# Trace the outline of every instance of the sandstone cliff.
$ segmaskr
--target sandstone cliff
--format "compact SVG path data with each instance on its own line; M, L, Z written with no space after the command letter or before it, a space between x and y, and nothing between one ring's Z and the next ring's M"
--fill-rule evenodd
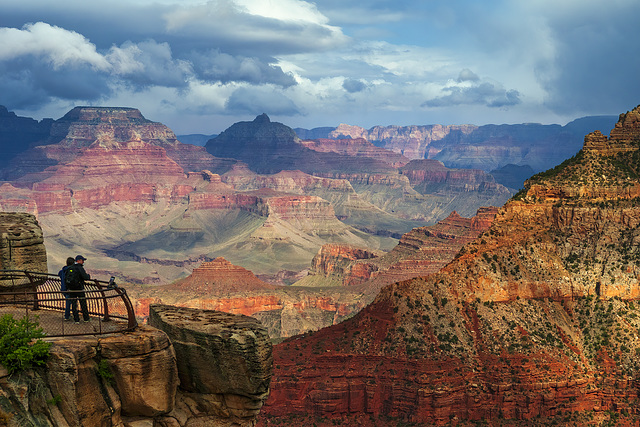
M170 426L219 425L253 426L268 393L272 367L271 345L265 330L255 319L210 311L181 309L165 306L153 306L150 323L157 327L141 326L133 332L92 337L75 337L48 339L53 343L46 366L10 375L0 365L0 420L10 427L34 426L99 426L104 425L126 427L153 425Z
M308 413L318 417L349 419L353 415L399 417L409 422L445 424L451 420L533 420L543 416L551 424L560 421L602 419L612 413L631 424L637 423L639 368L635 355L640 347L636 331L640 324L637 302L639 285L634 261L638 256L639 211L637 200L640 137L640 107L622 115L608 139L598 132L587 136L581 153L557 168L530 179L524 192L501 208L490 229L462 249L458 257L434 275L397 283L383 289L372 304L342 324L284 342L275 348L275 373L272 397L265 409L273 416ZM302 388L306 398L299 398Z
M5 270L24 270L36 272L47 272L47 259L46 250L44 244L42 231L36 219L33 215L25 213L10 213L0 212L0 269Z

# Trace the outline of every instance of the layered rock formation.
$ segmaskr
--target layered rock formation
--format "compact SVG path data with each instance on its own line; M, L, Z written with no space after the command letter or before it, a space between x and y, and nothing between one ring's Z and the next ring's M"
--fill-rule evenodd
M326 139L306 140L301 142L302 145L315 151L322 152L329 152L356 157L365 157L375 159L386 163L395 168L403 166L410 161L408 158L383 148L377 147L363 138L357 138L353 139L349 138L347 139Z
M140 288L131 288L129 292L137 316L144 318L150 315L150 305L155 304L170 304L175 306L214 310L230 313L255 317L262 321L273 339L291 336L337 323L362 309L371 298L364 299L361 292L344 289L320 290L278 286L263 282L246 269L233 265L221 257L209 262L205 262L195 269L191 275L172 284Z
M271 345L266 331L255 319L210 311L181 309L167 306L154 306L149 323L157 327L140 326L134 332L87 337L73 337L49 339L53 344L45 368L37 368L11 375L0 366L0 420L10 427L30 425L47 426L97 426L101 425L126 426L156 425L169 426L222 425L253 426L268 393L272 367Z
M167 334L175 349L180 387L175 408L159 423L185 425L220 425L253 426L261 408L269 393L272 370L272 347L266 330L253 318L206 310L198 310L160 305L154 305L150 309L149 324L162 330Z
M400 169L401 174L407 177L412 187L419 192L423 194L435 193L436 194L449 194L457 192L474 192L498 194L501 193L505 195L511 194L505 187L500 184L496 183L493 177L482 170L474 169L450 169L445 167L443 163L435 160L413 160Z
M0 212L0 270L24 270L36 272L47 272L47 256L44 244L42 229L33 215L25 213L12 213Z
M631 424L638 422L640 366L634 356L640 349L640 343L634 331L640 326L637 303L639 279L633 262L638 258L639 221L640 215L637 200L640 130L637 126L640 107L622 116L608 139L595 133L586 137L584 147L578 155L557 168L530 179L525 190L501 209L489 230L464 247L455 260L433 275L397 283L383 289L373 303L353 318L338 325L279 344L274 350L275 372L272 397L265 408L271 415L305 414L346 420L352 415L398 417L410 422L444 425L452 420L488 420L492 419L531 420L546 416L549 423L574 420L602 419L612 413Z
M224 293L243 292L248 292L260 289L274 289L276 286L266 283L259 279L250 271L238 266L233 265L222 257L219 257L210 262L204 262L194 269L191 275L172 284L169 289L174 290L187 290L197 292L212 292L219 295Z
M480 205L501 204L511 193L486 176L443 169L437 173L446 174L430 184L427 178L413 183L393 166L405 163L403 157L376 147L363 140L315 141L311 150L285 125L271 122L266 115L233 126L209 143L210 151L237 159L215 158L198 147L180 143L166 126L146 119L133 108L77 107L52 123L49 136L15 160L4 172L15 180L0 186L0 207L4 210L28 212L38 215L48 241L51 271L57 271L69 254L83 253L91 257L93 272L139 283L163 283L186 276L197 262L222 256L259 274L275 276L281 271L303 271L324 243L351 244L375 250L390 250L404 233L416 227L435 222L454 209L464 215L472 215ZM250 169L279 172L273 175L259 175Z
M252 316L261 320L272 338L282 338L336 324L353 315L370 303L382 287L393 282L426 275L436 271L453 259L459 249L489 227L496 212L496 208L481 208L473 218L463 218L454 212L446 219L433 226L414 229L402 237L399 243L389 254L344 244L325 244L313 259L309 275L286 287L269 285L258 280L251 272L233 265L221 258L209 263L204 263L185 279L169 285L130 289L136 314L142 317L149 316L149 305L156 303L166 303L178 306L204 308Z
M387 254L373 253L348 246L327 244L321 249L314 259L308 276L295 283L300 286L354 286L373 298L383 286L400 281L435 273L452 260L462 247L472 241L483 232L488 230L497 212L497 207L480 208L473 218L464 218L454 211L445 219L432 226L416 228L402 236L397 246Z
M597 129L606 132L614 126L617 119L613 116L595 116L578 119L564 126L533 124L505 125L465 125L387 126L376 126L368 130L360 127L342 124L327 134L329 138L363 138L379 146L403 155L410 159L438 159L451 168L483 169L487 172L509 164L528 165L536 171L545 170L568 158L580 149L582 139L585 133Z
M329 134L330 138L348 137L353 138L363 138L387 149L401 154L410 159L417 159L432 158L439 150L432 150L431 144L442 139L449 134L460 135L468 135L479 127L472 125L435 125L413 126L376 126L368 130L355 126L340 124L334 131Z

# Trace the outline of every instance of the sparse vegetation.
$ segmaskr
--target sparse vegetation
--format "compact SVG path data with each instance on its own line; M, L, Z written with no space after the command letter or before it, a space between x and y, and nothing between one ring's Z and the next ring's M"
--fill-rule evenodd
M11 373L31 368L33 366L40 366L44 365L49 355L49 350L51 343L44 342L40 338L45 336L37 321L31 321L26 317L19 320L14 319L13 315L6 314L0 318L0 363Z

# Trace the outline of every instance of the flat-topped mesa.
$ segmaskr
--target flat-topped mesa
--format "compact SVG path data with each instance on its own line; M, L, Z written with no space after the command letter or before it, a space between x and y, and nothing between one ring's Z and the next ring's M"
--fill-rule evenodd
M153 123L145 118L138 109L126 107L101 107L79 106L74 108L64 115L60 120L77 121L100 123L126 122L149 123Z
M640 173L640 105L633 110L621 115L609 137L607 137L597 130L585 136L583 148L575 156L552 169L534 176L525 183L526 192L525 201L551 202L555 203L561 200L574 203L596 203L613 200L628 200L640 197L640 183L638 179Z
M79 148L88 146L97 141L108 141L112 143L124 143L134 140L139 140L159 146L175 146L178 142L176 136L170 129L161 123L148 120L136 108L112 107L75 107L61 118L53 123L48 143L62 143L62 145Z

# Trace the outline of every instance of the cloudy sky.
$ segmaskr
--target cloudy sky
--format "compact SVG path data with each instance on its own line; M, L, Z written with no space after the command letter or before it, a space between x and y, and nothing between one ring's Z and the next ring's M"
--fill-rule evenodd
M375 125L520 123L524 122L563 123L585 115L618 114L640 105L640 9L637 0L378 0L210 0L28 0L0 2L0 104L22 116L59 118L76 105L125 106L139 108L147 118L167 124L177 133L218 133L237 121L250 120L265 111L272 119L294 127L336 126L342 122L368 128Z

